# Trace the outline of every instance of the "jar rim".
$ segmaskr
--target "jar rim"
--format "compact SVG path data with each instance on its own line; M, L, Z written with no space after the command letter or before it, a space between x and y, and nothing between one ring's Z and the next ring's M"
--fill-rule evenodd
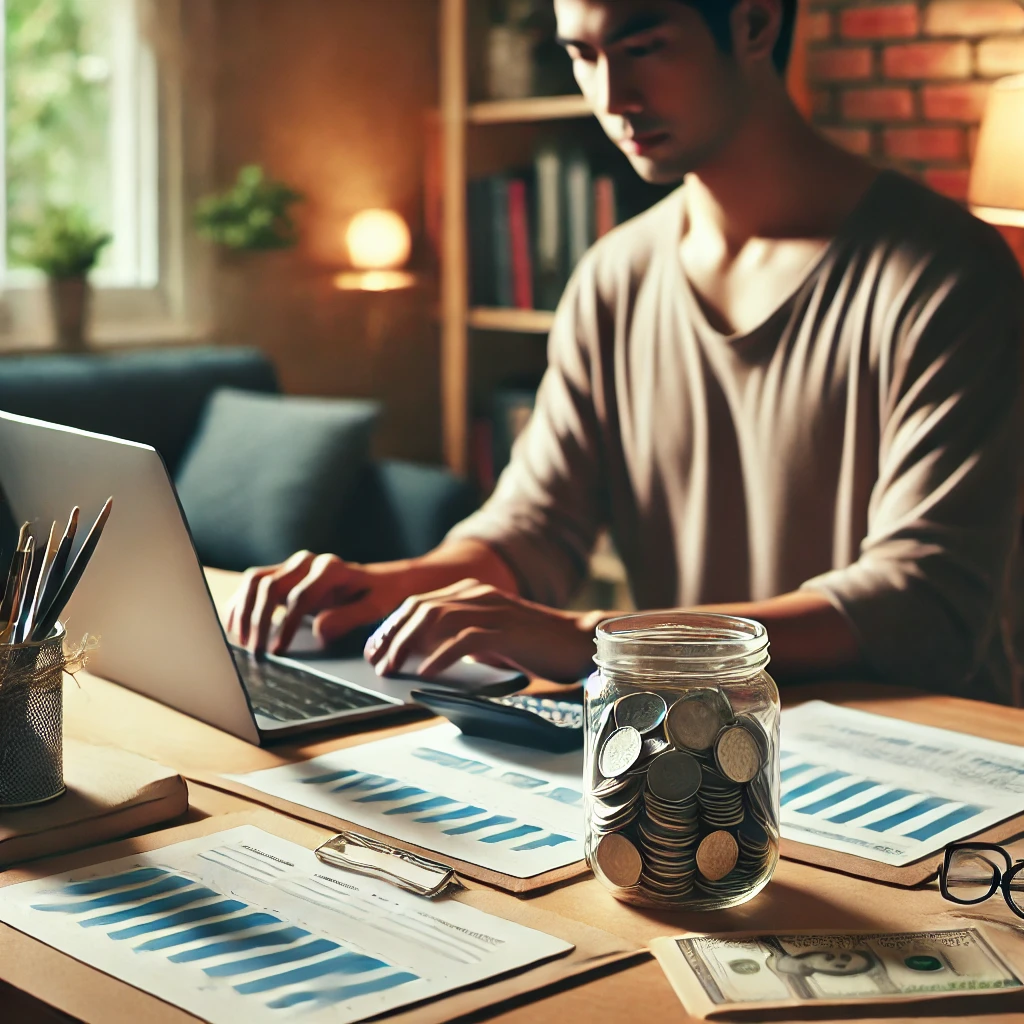
M632 613L605 619L598 624L595 637L597 652L595 660L598 665L609 667L648 662L687 664L712 662L761 667L767 664L769 640L765 626L756 620L722 613L669 609Z

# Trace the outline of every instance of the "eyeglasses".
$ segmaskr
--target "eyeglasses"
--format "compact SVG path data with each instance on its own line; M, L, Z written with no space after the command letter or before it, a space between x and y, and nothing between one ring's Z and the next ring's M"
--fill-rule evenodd
M939 870L940 893L944 899L963 905L978 904L990 898L1001 888L1007 906L1019 917L1024 918L1024 860L1013 861L1005 848L994 844L974 843L951 844L945 851L944 861Z

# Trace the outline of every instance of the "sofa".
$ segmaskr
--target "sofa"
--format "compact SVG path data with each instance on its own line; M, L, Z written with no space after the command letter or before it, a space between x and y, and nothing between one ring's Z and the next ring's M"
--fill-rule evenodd
M369 436L378 408L372 403L341 399L306 399L282 395L274 365L258 350L236 347L189 347L102 354L60 354L20 355L0 358L0 410L150 444L159 451L175 483L201 559L210 566L237 570L278 561L297 548L330 551L348 560L365 562L417 556L437 545L450 527L470 513L476 505L474 489L442 467L369 457ZM245 452L236 452L216 439L225 415L237 415L239 408L265 431L258 464L245 465ZM296 476L305 464L294 449L296 415L318 437L317 458L309 466L344 465L345 486L339 490L338 472L310 470L306 479ZM330 447L338 431L318 434L320 423L356 423L358 441L341 464ZM241 494L250 486L263 486L258 500L226 501L211 511L218 494ZM277 469L291 473L280 476L276 489L271 485ZM276 417L281 416L281 430L272 428ZM287 528L273 529L276 521L286 522ZM284 504L291 514L282 518Z

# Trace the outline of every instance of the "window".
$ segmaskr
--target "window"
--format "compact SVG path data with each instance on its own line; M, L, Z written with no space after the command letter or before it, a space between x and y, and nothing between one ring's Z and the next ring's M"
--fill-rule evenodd
M18 240L48 204L79 206L113 237L91 279L99 291L96 317L114 323L121 307L136 324L159 311L166 320L167 304L159 289L169 255L160 238L160 226L167 213L166 196L161 196L160 112L156 59L140 27L140 0L2 0L4 45L2 158L0 217L0 277L7 323L0 322L0 331L40 335L45 334L45 304L40 301L41 273L23 265L18 257ZM19 292L37 292L34 302L19 296Z

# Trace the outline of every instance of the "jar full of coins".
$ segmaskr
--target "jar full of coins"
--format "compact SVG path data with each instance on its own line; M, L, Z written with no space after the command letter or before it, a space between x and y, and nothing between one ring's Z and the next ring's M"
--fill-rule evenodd
M764 625L748 619L701 612L668 611L639 613L606 620L597 628L597 670L588 681L585 693L586 854L593 872L619 899L632 904L702 910L722 909L750 900L769 882L777 862L779 841L779 697L768 671L768 638Z

